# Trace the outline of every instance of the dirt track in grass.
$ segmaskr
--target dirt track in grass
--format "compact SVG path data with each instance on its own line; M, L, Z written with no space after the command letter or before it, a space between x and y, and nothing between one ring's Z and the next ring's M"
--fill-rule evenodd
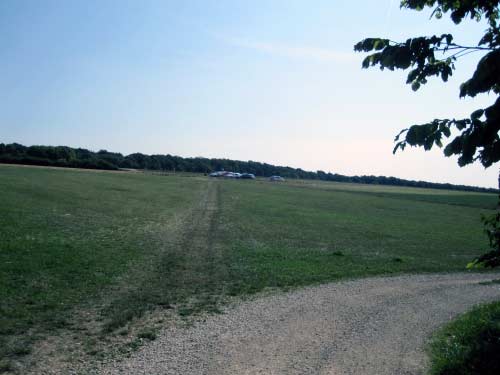
M203 190L198 201L188 210L171 219L156 233L160 246L138 267L131 267L121 281L104 291L100 297L98 306L86 307L78 307L73 313L70 328L57 330L54 334L37 341L31 356L23 363L19 363L17 373L46 374L74 373L79 374L96 373L95 367L100 358L123 357L144 341L139 338L142 332L155 332L167 321L175 321L177 315L190 314L199 310L214 311L223 284L218 281L223 280L227 271L223 253L214 243L214 233L217 220L220 191L217 184L209 180L207 188ZM153 232L159 226L155 223L149 231ZM160 305L165 301L162 309L154 307ZM169 302L173 302L172 306L165 307Z
M424 351L427 338L434 330L457 315L471 308L475 304L500 299L500 288L498 284L485 285L480 282L498 278L498 274L471 274L420 275L372 278L308 287L288 293L263 296L228 307L223 314L205 317L189 327L173 326L166 328L156 340L124 361L105 364L98 372L109 374L402 374L425 374L427 359Z

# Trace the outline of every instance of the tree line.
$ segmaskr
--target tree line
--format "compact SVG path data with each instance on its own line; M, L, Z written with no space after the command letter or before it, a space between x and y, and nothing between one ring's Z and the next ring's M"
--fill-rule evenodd
M218 170L224 170L242 173L252 173L257 176L266 177L273 175L278 175L290 179L307 179L328 181L403 186L485 192L498 192L495 189L446 183L435 183L423 181L416 181L384 176L349 176L321 171L312 172L297 168L278 166L260 162L198 157L188 158L171 155L148 155L140 153L135 153L128 155L102 150L95 152L81 148L73 148L66 146L44 146L40 145L26 146L16 143L8 144L0 143L0 163L79 168L112 170L129 169L134 169L160 171L207 173Z

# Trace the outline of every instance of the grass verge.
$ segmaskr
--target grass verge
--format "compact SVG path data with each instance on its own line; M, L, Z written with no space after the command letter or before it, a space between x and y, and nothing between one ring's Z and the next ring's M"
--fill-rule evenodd
M430 374L435 375L489 375L500 374L500 302L495 302L477 307L453 321L439 331L434 337L430 345L431 369Z

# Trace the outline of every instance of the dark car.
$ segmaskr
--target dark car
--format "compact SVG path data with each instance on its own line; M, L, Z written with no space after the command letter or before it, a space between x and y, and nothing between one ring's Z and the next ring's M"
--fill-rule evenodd
M255 175L250 173L244 173L242 174L241 174L239 178L242 179L255 179Z

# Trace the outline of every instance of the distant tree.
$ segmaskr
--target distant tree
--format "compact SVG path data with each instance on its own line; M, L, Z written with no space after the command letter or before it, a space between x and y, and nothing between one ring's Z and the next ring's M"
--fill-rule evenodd
M428 82L428 78L436 76L446 82L453 73L455 63L463 56L476 52L483 53L472 76L460 86L459 98L486 93L496 94L496 99L490 107L476 109L467 119L436 119L424 124L413 125L399 133L395 139L394 153L399 149L404 150L407 145L424 147L428 151L434 146L443 147L443 141L452 137L443 150L445 156L458 155L458 165L463 166L477 161L487 168L500 160L500 51L499 0L402 0L400 7L420 11L427 7L432 8L432 16L439 19L448 14L454 23L458 24L465 20L486 21L487 27L478 43L472 46L456 43L452 34L413 37L403 42L397 42L382 38L366 38L353 47L357 52L374 52L366 57L362 64L363 68L378 66L382 69L410 69L406 82L415 91ZM496 215L483 219L494 251L476 260L475 264L500 265L500 210Z
M471 186L444 184L405 180L392 177L376 176L346 176L338 174L326 173L322 171L313 172L295 168L274 165L252 161L243 161L224 159L211 159L200 157L190 158L168 155L148 155L136 153L125 156L121 154L102 150L95 152L86 149L61 146L32 146L28 147L18 144L6 144L0 143L0 163L23 164L115 170L121 168L126 168L205 173L217 170L221 170L252 173L258 176L280 175L287 178L302 179L316 179L330 181L381 184L390 184L404 186L414 186L441 189L450 189L470 191L497 191L492 189Z
M27 154L28 155L37 158L47 158L48 156L46 151L47 147L43 146L37 146L36 145L28 147Z

